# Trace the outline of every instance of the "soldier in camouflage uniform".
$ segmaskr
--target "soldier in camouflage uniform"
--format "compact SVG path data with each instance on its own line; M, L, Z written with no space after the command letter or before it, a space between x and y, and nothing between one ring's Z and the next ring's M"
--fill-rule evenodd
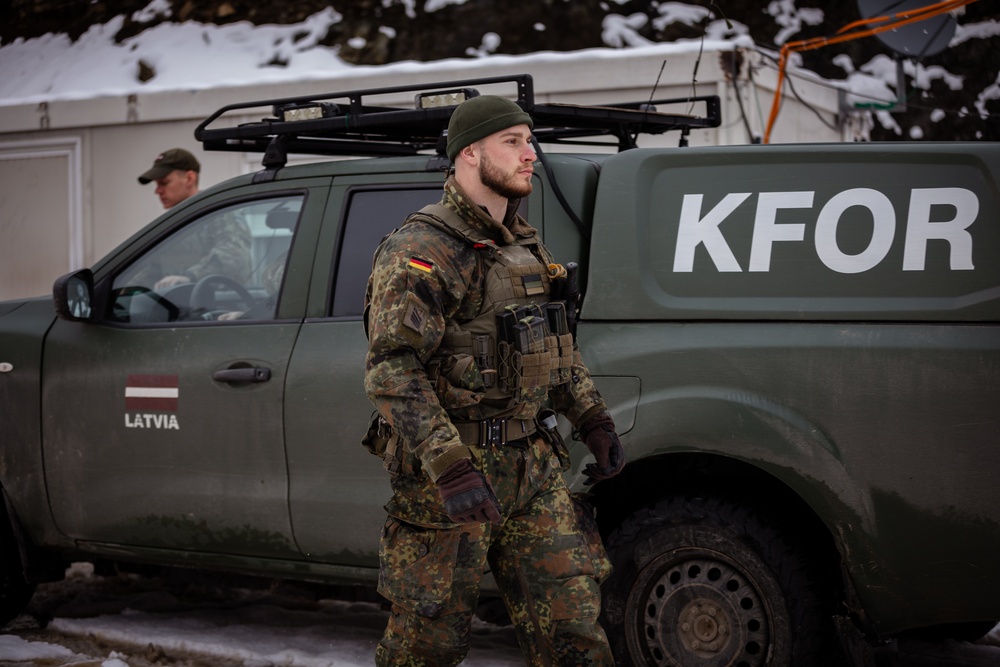
M162 290L180 284L197 281L209 275L220 274L242 284L249 279L251 272L251 233L246 221L232 213L225 213L208 223L200 223L195 233L184 236L169 246L158 260L156 276L147 271L136 276L132 283ZM139 184L157 183L156 193L165 209L169 209L196 194L199 189L200 164L193 154L181 148L171 148L158 155L151 167L138 177ZM155 286L146 284L155 279Z
M152 166L137 178L142 186L155 181L157 185L155 192L164 208L168 209L174 206L197 193L199 188L200 163L190 151L180 148L171 148L161 153L156 157Z
M364 386L379 415L365 444L384 458L393 489L381 538L379 592L392 602L390 620L376 652L377 665L457 665L469 650L470 626L485 569L490 568L501 590L528 665L613 665L606 638L597 621L600 605L599 583L611 570L591 514L572 499L561 473L569 462L550 407L567 417L596 458L586 471L593 480L609 478L622 470L625 457L611 418L565 326L553 291L560 286L562 271L516 209L519 199L531 192L532 165L537 157L530 143L532 120L515 103L500 97L482 95L458 106L449 124L447 151L455 165L440 202L415 213L377 249L365 303L369 342Z

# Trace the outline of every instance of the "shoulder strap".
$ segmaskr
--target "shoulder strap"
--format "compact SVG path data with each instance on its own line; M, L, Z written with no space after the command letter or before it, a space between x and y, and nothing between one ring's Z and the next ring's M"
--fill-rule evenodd
M495 245L492 241L486 240L475 234L475 230L459 215L451 209L439 203L434 203L426 206L407 217L406 222L417 221L423 222L464 241L478 250L485 249L495 249Z

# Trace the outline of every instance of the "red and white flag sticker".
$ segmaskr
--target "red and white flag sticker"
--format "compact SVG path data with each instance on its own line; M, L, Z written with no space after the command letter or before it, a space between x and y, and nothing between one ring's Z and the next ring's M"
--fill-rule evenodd
M128 376L125 390L126 410L131 411L177 411L179 396L178 375L157 375L137 374Z

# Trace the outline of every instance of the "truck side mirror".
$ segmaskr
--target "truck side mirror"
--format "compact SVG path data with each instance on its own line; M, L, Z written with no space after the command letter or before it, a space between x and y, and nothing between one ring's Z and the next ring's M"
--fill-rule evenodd
M93 307L94 286L92 270L88 269L81 269L58 278L55 282L53 288L53 294L55 309L58 315L64 319L72 321L92 321L95 315Z

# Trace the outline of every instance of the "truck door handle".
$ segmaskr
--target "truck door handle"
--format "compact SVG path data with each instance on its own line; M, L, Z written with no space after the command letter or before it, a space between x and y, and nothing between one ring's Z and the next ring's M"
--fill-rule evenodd
M215 371L212 376L213 380L229 383L242 383L265 382L271 379L271 369L264 367L249 367L247 368L233 368Z

